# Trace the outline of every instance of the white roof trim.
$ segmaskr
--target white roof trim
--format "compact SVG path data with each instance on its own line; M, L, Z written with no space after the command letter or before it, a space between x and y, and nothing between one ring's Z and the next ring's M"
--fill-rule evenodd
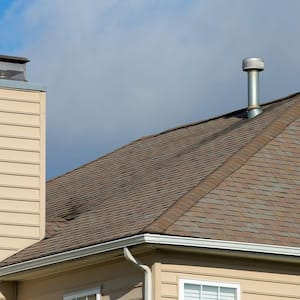
M292 258L300 258L300 247L291 247L261 244L225 241L223 240L213 240L207 239L153 234L140 234L134 236L120 239L86 247L68 251L43 257L6 266L0 268L0 276L3 276L33 269L84 257L92 255L104 253L122 248L144 244L148 244L166 246L175 246L188 247L200 249L208 249L234 251L244 252L245 253L275 255Z
M217 240L197 238L174 236L161 235L153 234L145 234L145 242L147 243L162 244L167 245L182 246L202 248L217 249L238 251L260 253L277 255L300 256L300 247L292 247L262 244L249 243L228 241L222 240Z

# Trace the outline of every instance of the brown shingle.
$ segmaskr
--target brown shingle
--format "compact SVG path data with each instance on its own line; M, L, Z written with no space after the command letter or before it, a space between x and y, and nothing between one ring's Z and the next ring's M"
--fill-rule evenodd
M182 235L209 238L214 238L215 230L223 233L220 239L247 242L261 243L300 247L300 158L299 154L300 148L299 138L300 134L300 118L294 121L277 136L252 156L235 172L228 177L202 199L198 199L194 205L169 226L165 233L174 234L179 231ZM292 109L298 111L300 116L299 105ZM212 207L211 203L216 203Z
M263 114L251 120L245 119L243 110L210 120L181 127L138 140L107 155L47 183L47 216L50 232L47 238L20 252L8 259L1 264L10 264L22 261L120 238L143 232L154 232L221 239L236 240L251 242L275 243L293 246L297 240L297 231L290 229L290 222L284 223L277 219L283 218L293 207L293 203L297 201L299 181L296 175L285 177L284 169L289 166L293 172L293 166L300 161L293 154L299 150L299 145L286 141L291 139L291 134L283 131L287 125L290 131L299 133L299 124L294 122L299 116L300 95L294 95L288 98L265 105ZM270 207L266 200L272 197L279 200L275 203L281 207L281 214L272 208L273 216L266 212ZM281 228L277 237L264 231L265 226L275 229ZM263 223L251 224L255 212L262 216ZM282 142L276 138L282 132L281 138L287 146L283 148L275 145ZM281 171L275 181L270 173L274 169ZM283 151L288 159L274 161ZM260 163L267 164L273 167L262 171ZM264 183L254 181L258 174L264 179ZM261 188L266 180L271 185L269 189ZM285 204L280 201L280 194L289 200ZM254 180L250 189L245 178ZM271 222L275 215L277 222ZM256 189L260 189L261 194L257 194ZM300 223L296 216L293 220ZM258 201L258 196L262 197L262 201Z
M184 210L189 211L187 210L197 203L197 201L217 187L222 181L236 171L242 166L258 151L269 142L271 142L289 123L300 116L300 104L297 103L288 109L276 119L272 122L262 131L239 151L235 153L225 162L220 167L210 174L196 186L187 194L176 202L162 215L149 226L145 229L152 232L161 231L169 233L173 232L171 229L167 230L182 214ZM253 172L244 177L246 182L249 176L253 176ZM265 186L258 186L257 188L263 192ZM189 203L188 209L187 206L183 207L183 203ZM286 148L287 144L283 142L280 143ZM237 195L238 190L234 189L234 194ZM181 206L181 212L176 208ZM164 221L162 226L161 222L162 218ZM166 223L165 219L169 220L168 224ZM265 155L270 155L268 151ZM269 182L273 179L269 178ZM275 158L280 159L280 156ZM172 216L171 218L167 216Z

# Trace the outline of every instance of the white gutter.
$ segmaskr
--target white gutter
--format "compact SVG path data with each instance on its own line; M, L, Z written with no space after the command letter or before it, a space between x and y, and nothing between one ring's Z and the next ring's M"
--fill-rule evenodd
M145 242L148 243L168 245L194 247L201 248L218 249L248 252L278 255L283 255L300 257L300 247L292 247L262 244L239 242L221 240L217 240L197 238L174 236L163 235L153 234L145 234Z
M68 251L43 257L6 266L0 268L0 276L8 275L41 267L85 257L92 255L104 253L115 250L143 244L167 246L178 246L205 250L206 249L237 251L253 256L259 254L263 254L277 256L276 259L284 261L287 259L296 259L300 261L300 247L291 247L261 244L248 243L206 239L163 235L146 233L148 234L141 234L95 245Z
M128 262L132 263L139 268L145 273L144 288L144 299L147 300L151 300L152 298L152 273L150 267L140 262L135 258L133 256L127 247L124 247L123 250L124 256Z

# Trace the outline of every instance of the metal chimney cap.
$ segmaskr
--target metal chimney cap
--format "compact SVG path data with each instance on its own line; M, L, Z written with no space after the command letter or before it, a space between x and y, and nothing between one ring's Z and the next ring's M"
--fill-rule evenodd
M260 71L264 70L264 62L262 58L248 57L250 58L247 58L243 59L242 65L243 71L255 70Z
M23 57L10 56L4 55L0 55L0 79L12 80L21 81L26 81L26 63L30 61L27 58Z
M7 62L12 63L25 64L31 61L28 58L24 57L11 56L5 55L0 55L0 62Z

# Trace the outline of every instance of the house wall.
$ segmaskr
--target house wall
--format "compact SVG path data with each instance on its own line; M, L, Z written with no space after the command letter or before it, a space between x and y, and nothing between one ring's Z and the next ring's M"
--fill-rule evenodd
M12 89L0 88L0 261L44 237L45 231L45 92L16 89Z
M107 263L95 264L95 265L70 271L60 273L56 275L52 275L48 277L40 277L36 279L19 281L17 291L18 296L16 300L62 300L64 295L100 287L101 291L101 300L114 300L118 299L127 300L139 300L143 299L143 284L144 276L143 272L138 269L133 265L129 263L123 258ZM6 300L15 300L7 298Z
M219 257L206 255L180 254L163 251L159 253L159 262L157 262L155 268L157 272L156 281L156 291L155 300L162 299L167 300L178 299L178 294L179 288L178 284L180 279L189 279L238 284L240 285L240 300L265 300L300 299L300 271L299 264L295 265L286 263L263 262L258 260L242 259L231 257Z
M15 282L0 282L0 300L16 300L17 295L16 288L17 286Z

